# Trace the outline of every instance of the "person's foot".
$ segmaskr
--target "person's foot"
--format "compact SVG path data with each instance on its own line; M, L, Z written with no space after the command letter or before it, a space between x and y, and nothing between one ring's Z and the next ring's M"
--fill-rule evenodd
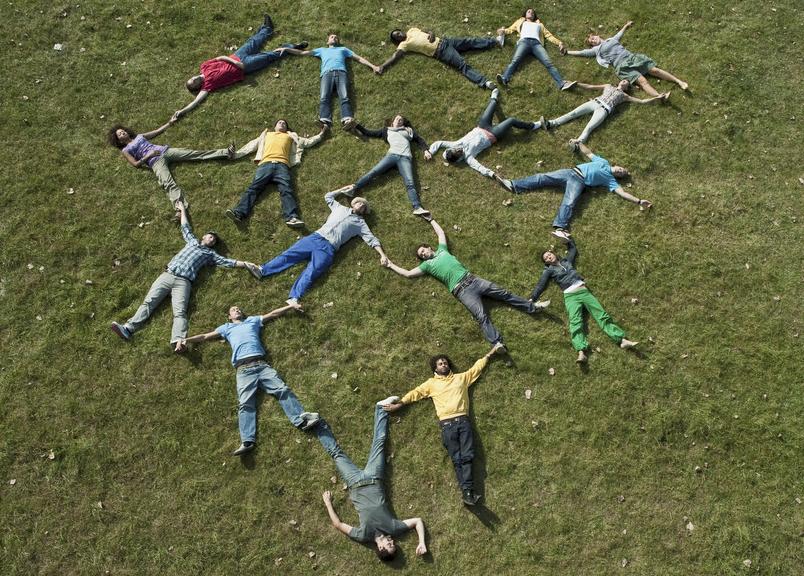
M512 180L504 178L495 172L494 177L495 181L496 181L508 191L514 193L515 191L514 184L513 186Z
M569 81L565 80L560 87L560 90L564 91L568 90L574 86L577 82L578 81Z
M538 121L533 123L532 131L536 131L542 128L546 128L546 121L544 116L540 116L539 120Z
M502 341L495 342L492 350L494 354L508 354L508 350L506 346Z
M303 422L300 426L301 431L307 431L315 427L320 421L320 417L319 413L312 412L305 412L299 415Z
M345 195L349 197L353 197L354 195L355 186L354 184L350 184L342 187L334 191L335 192Z
M560 239L565 242L569 242L571 236L569 232L565 230L560 228L556 228L550 233L554 236Z
M348 117L343 119L342 120L342 128L347 131L352 130L355 126L357 122L356 121L353 117Z
M243 216L231 209L227 209L229 210L226 210L225 215L237 224L242 224L243 220Z
M493 99L497 100L500 94L500 92L499 88L494 87L491 94L491 99Z
M322 126L322 127L331 128L332 124L332 120L331 119L319 118L318 121Z
M495 39L500 47L504 47L505 41L505 34L503 33L504 34L499 34Z
M400 397L395 395L392 395L382 400L377 402L376 405L382 407L397 403L400 401Z
M482 87L486 89L493 90L496 88L495 84L492 82L487 80L487 81L482 84Z
M295 228L302 227L305 225L304 221L297 217L292 217L285 222L288 227Z
M480 501L481 497L480 495L476 494L473 490L469 489L464 489L462 492L462 500L465 505L470 506L474 506Z
M233 142L228 146L227 151L227 156L229 160L234 159L236 150L235 143Z
M584 350L580 350L576 359L576 363L580 364L584 364L586 363L588 358L586 353Z
M497 74L496 77L497 82L502 85L507 86L509 85L509 82L504 78L502 74Z
M576 139L572 139L568 141L568 148L573 152L577 152L579 148L579 145L580 141Z
M533 303L534 311L537 311L548 308L552 300L545 300L543 301L538 301Z
M430 211L420 206L420 207L415 208L412 213L416 216L425 216L430 215Z
M623 338L620 343L620 348L625 349L630 349L636 347L639 343L639 342L627 340L626 338Z
M309 47L309 43L306 41L301 41L301 42L294 44L293 43L293 48L297 49L298 50L304 50Z
M254 264L246 261L245 265L247 270L258 280L262 279L262 274L260 266Z
M246 454L254 450L255 446L255 442L251 441L245 441L234 451L232 453L233 456L241 456Z
M273 29L273 22L271 16L265 13L264 18L264 25L265 27Z
M116 322L112 322L110 327L112 331L125 341L131 340L132 333L124 324L120 324Z

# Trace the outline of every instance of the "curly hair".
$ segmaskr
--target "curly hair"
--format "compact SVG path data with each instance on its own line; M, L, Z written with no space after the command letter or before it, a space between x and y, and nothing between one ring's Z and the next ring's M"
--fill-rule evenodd
M137 133L127 127L120 124L117 124L110 129L107 134L107 142L111 145L121 149L125 147L125 145L119 139L117 135L117 131L121 129L125 131L132 140L137 136Z
M440 360L445 359L451 371L453 371L453 364L450 358L445 355L441 354L433 356L429 359L429 363L432 371L435 372L437 363Z

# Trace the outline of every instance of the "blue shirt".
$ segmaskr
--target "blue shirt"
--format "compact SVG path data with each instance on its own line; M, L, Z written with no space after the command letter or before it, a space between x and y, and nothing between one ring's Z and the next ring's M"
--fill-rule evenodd
M174 256L167 266L167 272L191 281L195 280L199 272L204 266L213 265L231 268L235 267L236 261L222 256L209 247L203 246L193 234L189 224L183 224L180 229L187 245L181 251Z
M333 46L331 47L325 47L317 48L311 51L313 55L321 59L321 63L320 76L324 76L328 72L337 70L346 71L346 59L354 56L354 54L350 49L340 46Z
M610 192L619 188L620 186L612 173L610 163L605 159L597 155L592 155L592 162L577 165L577 169L583 174L584 184L591 187L600 186L607 186Z
M234 366L237 361L247 358L258 356L265 356L266 352L262 345L260 337L261 330L263 326L261 316L250 316L240 322L223 324L214 330L223 337L230 345L232 349L232 356L231 361Z
M352 238L359 235L369 247L375 248L381 245L379 240L373 235L368 225L362 217L354 213L351 208L345 206L336 201L337 191L333 191L325 194L325 199L332 212L323 226L316 231L319 235L325 239L337 250L346 242Z

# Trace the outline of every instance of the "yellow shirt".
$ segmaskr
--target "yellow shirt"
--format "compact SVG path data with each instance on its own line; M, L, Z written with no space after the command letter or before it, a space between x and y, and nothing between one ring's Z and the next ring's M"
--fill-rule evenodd
M436 37L434 42L429 42L429 34L415 27L409 29L406 33L406 40L402 42L398 45L397 49L407 52L414 52L423 54L430 57L434 56L440 42L440 38Z
M279 162L289 166L289 161L293 140L289 134L280 132L268 132L265 137L264 141L262 158L259 163L260 165L267 162Z
M561 42L558 38L553 35L540 20L535 20L541 24L541 26L539 42L544 46L544 38L546 37L548 41L558 46ZM506 36L514 33L520 33L523 23L527 20L523 17L521 17L510 26L503 31Z
M468 414L469 406L468 387L478 379L488 362L488 358L484 357L475 362L471 368L463 373L455 374L451 372L444 377L437 374L403 396L401 400L401 404L408 404L428 397L432 398L439 421Z

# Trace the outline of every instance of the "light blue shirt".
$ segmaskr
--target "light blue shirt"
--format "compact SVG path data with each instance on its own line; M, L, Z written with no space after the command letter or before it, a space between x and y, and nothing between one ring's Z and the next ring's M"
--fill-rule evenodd
M334 46L330 47L322 47L314 49L310 52L321 60L320 76L324 76L326 73L337 70L346 71L346 59L354 56L354 54L350 49L340 46Z
M380 241L372 234L368 225L362 217L354 213L352 209L341 204L335 200L337 190L326 194L325 199L332 212L324 225L316 231L321 236L333 245L336 250L347 241L354 237L359 235L367 245L373 248L380 246Z
M582 173L585 185L592 187L599 186L607 186L610 192L619 188L620 186L612 173L610 163L605 159L597 155L592 155L592 162L581 164L577 166L578 170Z
M232 356L231 361L234 366L237 361L247 358L259 356L265 356L266 352L262 345L260 337L261 330L263 325L261 316L249 316L241 322L223 324L214 330L223 337L230 345L232 349Z

